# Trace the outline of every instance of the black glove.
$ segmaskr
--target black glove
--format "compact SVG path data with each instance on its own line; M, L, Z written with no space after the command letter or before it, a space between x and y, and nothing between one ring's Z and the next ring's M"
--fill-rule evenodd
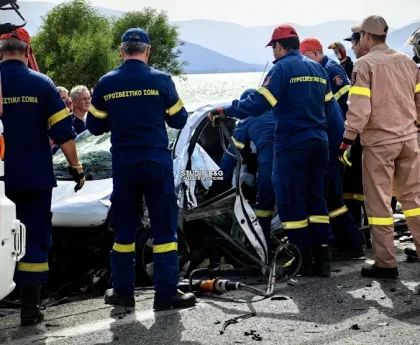
M340 151L338 157L338 158L343 165L350 167L352 166L351 157L350 152L352 144L353 146L354 141L346 138L344 138L343 141L340 146Z
M74 191L76 192L82 188L85 183L86 179L84 173L82 165L76 166L67 165L67 169L70 174L75 182L76 182L76 187L75 185Z

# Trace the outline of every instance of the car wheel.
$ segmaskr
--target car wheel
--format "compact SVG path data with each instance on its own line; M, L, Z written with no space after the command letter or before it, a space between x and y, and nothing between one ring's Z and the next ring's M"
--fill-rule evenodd
M153 253L153 238L150 230L141 230L141 233L137 242L137 251L136 278L136 286L145 286L153 284L153 274L154 270ZM178 247L179 269L179 279L181 280L187 278L192 256L191 249L185 236L181 230L178 230Z

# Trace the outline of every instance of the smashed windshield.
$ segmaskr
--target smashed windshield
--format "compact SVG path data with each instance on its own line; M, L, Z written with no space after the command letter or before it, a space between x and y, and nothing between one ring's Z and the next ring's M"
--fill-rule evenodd
M106 133L100 136L94 136L87 130L86 130L76 138L76 143L79 159L83 167L87 180L98 180L112 177L112 171L110 147L111 147L110 138L110 133ZM67 161L62 151L59 149L53 157L54 170L58 180L70 180L71 178L66 169ZM172 148L177 136L179 130L171 128L167 128L169 143L169 148Z

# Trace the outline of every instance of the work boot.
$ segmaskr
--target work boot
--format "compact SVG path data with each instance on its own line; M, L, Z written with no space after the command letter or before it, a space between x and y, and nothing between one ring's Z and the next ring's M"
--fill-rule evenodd
M193 307L196 303L196 298L194 294L189 292L184 294L181 290L177 290L177 294L173 298L167 299L161 299L157 300L155 296L153 307L153 309L157 311L167 310L173 308L186 308Z
M405 250L404 248L404 253L409 257L418 259L419 258L416 250L411 248L406 248Z
M41 301L41 291L42 285L23 285L21 288L21 326L29 326L38 324L42 322L44 318L44 316L40 309L39 305Z
M119 296L112 288L107 290L104 297L105 303L106 304L107 304L124 307L131 308L135 307L135 300L134 296Z
M331 251L329 245L325 244L321 244L323 245L319 245L315 246L313 251L314 257L314 273L319 276L322 277L330 277L331 275Z
M300 269L298 273L300 276L307 277L313 277L314 275L313 266L312 249L310 248L306 248L299 251L301 252L302 260L302 264Z
M393 268L380 268L375 265L364 265L361 271L361 275L364 277L372 278L387 279L394 279L398 278L399 274L398 269L397 267Z

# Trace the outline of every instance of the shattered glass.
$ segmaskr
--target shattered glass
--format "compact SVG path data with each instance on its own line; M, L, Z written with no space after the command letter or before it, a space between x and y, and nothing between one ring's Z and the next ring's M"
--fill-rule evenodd
M94 136L87 130L76 137L76 145L79 159L83 167L87 180L97 180L111 178L112 174L111 155L110 150L111 146L110 139L110 133L105 133L100 136ZM54 170L58 180L72 180L66 169L67 159L60 149L53 157ZM172 148L179 130L171 128L167 128L169 143L169 148Z

